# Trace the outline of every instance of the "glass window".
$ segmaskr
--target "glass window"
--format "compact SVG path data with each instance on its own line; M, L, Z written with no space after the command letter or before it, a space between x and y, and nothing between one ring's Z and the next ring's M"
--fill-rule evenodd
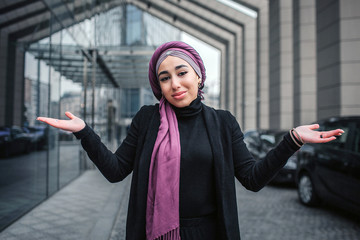
M126 35L126 41L127 45L144 45L145 42L143 38L144 38L144 31L142 17L142 11L141 11L137 8L136 7L131 5L127 5L127 22L126 26L127 30Z
M134 117L137 111L139 110L140 106L139 97L140 99L139 93L140 93L139 89L124 89L122 90L121 107L121 116L124 118L130 118Z
M29 52L23 52L24 60L24 69L18 68L14 71L24 71L23 101L13 101L12 105L16 108L23 106L22 116L15 116L13 124L0 128L0 169L7 169L0 174L0 230L43 200L47 197L47 166L48 132L49 128L40 124L35 120L36 116L48 114L49 93L48 74L48 66Z
M319 130L322 131L327 131L340 128L341 130L342 128L345 132L340 136L336 137L336 139L330 142L326 143L327 146L329 146L333 147L337 149L349 149L350 147L345 145L348 140L349 132L350 128L349 123L340 121L335 121L337 122L327 122L322 125Z

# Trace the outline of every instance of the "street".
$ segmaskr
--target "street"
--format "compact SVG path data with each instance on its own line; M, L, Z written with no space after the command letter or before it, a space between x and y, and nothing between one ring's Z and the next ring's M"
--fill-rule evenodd
M273 240L277 239L292 240L317 240L360 239L360 224L359 217L352 216L339 210L327 206L323 206L316 208L309 208L300 204L297 197L297 192L295 187L274 186L268 186L256 193L248 191L242 187L238 182L237 185L238 207L240 230L242 240L254 240L258 239Z
M238 209L241 240L340 240L360 240L360 224L359 217L350 216L346 213L342 212L330 207L324 206L316 208L309 208L300 204L297 198L296 188L292 187L276 186L267 186L260 191L256 193L248 191L237 182L236 187L238 199ZM116 223L114 225L110 240L121 240L125 239L125 228L128 194L125 195L121 204Z

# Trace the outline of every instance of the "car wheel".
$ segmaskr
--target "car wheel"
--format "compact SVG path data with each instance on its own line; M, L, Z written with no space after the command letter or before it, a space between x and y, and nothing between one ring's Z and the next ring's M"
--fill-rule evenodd
M305 205L310 206L315 206L319 203L319 199L315 191L314 186L312 180L308 174L307 173L303 173L300 177L299 179L298 186L298 194L300 202Z

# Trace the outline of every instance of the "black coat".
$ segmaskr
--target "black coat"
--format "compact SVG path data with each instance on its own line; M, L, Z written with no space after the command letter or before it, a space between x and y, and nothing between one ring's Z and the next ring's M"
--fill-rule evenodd
M227 111L214 109L203 105L203 114L213 154L215 167L215 174L216 196L219 222L222 238L231 240L240 239L237 210L234 176L249 190L258 191L268 183L271 179L285 164L287 160L298 148L291 139L289 134L285 135L284 140L275 148L261 161L255 161L247 149L243 139L243 135L235 118ZM146 239L145 233L146 205L150 161L160 122L158 104L151 106L145 106L137 113L132 122L130 129L126 138L114 154L107 149L101 142L99 137L87 126L74 136L82 139L81 143L91 159L110 182L117 182L122 180L133 171L126 228L126 239L131 240Z

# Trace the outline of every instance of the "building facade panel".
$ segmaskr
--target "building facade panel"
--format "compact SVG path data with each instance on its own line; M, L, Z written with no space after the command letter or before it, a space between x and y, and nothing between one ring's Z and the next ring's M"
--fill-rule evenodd
M342 41L340 46L341 50L341 57L340 59L342 63L347 62L355 62L360 63L360 40L358 40L352 41L347 39L346 36L342 35Z
M316 3L317 19L316 17L317 27L317 31L321 31L329 26L330 26L337 22L339 18L339 1L337 0L317 0Z
M318 79L317 84L318 96L317 101L318 107L317 118L322 118L330 116L339 115L341 107L340 98L340 76L341 70L339 66L340 60L340 47L339 1L330 1L326 3L326 1L316 1L317 21L317 73ZM327 99L326 96L334 96L330 99Z
M360 2L356 0L342 0L341 3L340 11L340 15L342 19L347 18L351 18L355 17L358 18L359 16ZM357 27L354 27L354 29L357 29Z
M318 71L321 71L332 66L338 65L340 62L340 53L341 55L340 48L340 42L337 43L332 45L328 47L321 50L318 50L318 55L317 53L318 60L317 67Z
M357 115L360 113L360 103L358 95L360 88L359 76L357 72L360 67L360 17L360 12L356 10L360 9L360 3L357 1L345 0L347 1L340 1L340 40L340 66L341 71L340 75L341 83L341 88L340 92L341 96L341 109L340 114Z
M293 32L292 28L293 24L293 17L292 2L288 1L283 1L270 1L270 35L273 35L273 38L270 36L270 48L270 65L274 65L270 69L270 86L278 86L278 90L272 90L277 96L273 98L270 91L270 100L278 98L280 99L278 106L270 104L270 115L272 115L270 124L270 128L281 129L291 127L293 124L291 119L293 118ZM272 47L277 40L280 45L279 49L272 49ZM274 56L278 55L278 60L273 62L272 61ZM282 101L290 102L290 104L281 104ZM279 31L272 31L272 29L279 29ZM279 74L275 74L278 68ZM279 81L280 85L274 84ZM279 80L275 80L278 75ZM284 95L284 91L288 94ZM276 70L272 71L272 69Z
M258 81L259 85L258 87L259 95L257 100L258 102L258 118L257 120L258 124L258 128L266 129L269 128L269 74L269 1L265 0L255 5L259 8L258 15L259 36L258 39L259 54L258 65Z
M359 83L360 69L359 64L360 66L360 63L358 62L350 62L352 63L346 62L348 63L342 63L341 66L341 79L343 79L342 83Z
M324 88L327 88L335 86L340 86L339 78L341 74L340 67L341 66L335 65L331 66L327 67L329 68L322 69L320 72L318 69L317 76L317 89L318 91Z

